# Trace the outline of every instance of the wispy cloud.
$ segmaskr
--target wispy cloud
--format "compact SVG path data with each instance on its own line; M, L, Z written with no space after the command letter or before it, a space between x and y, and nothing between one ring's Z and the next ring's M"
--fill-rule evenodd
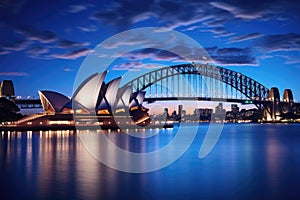
M20 51L25 49L29 46L30 42L23 40L19 40L21 41L17 41L9 43L5 43L1 45L2 48L6 50L13 51Z
M140 50L125 54L123 57L124 58L131 61L138 60L149 59L153 61L164 61L177 62L181 62L183 61L182 57L179 56L169 51L159 49L147 48L145 49Z
M203 25L207 26L208 27L221 27L225 25L223 24L227 21L226 20L222 18L220 19L212 18L211 20L204 22L203 21Z
M225 27L215 27L217 28L209 29L202 29L201 32L211 32L215 34L214 38L215 36L215 38L226 37L234 35L236 33L232 33L228 32L227 31Z
M68 11L68 12L73 13L77 13L85 10L89 7L86 5L70 5Z
M300 51L300 34L293 33L289 33L287 34L267 35L259 39L256 44L258 47L264 51Z
M28 53L30 57L36 58L40 58L40 56L49 52L49 49L44 47L39 46L35 46L31 48L26 52Z
M0 76L28 76L28 73L24 72L1 72L0 70Z
M204 21L208 19L214 17L204 12L208 4L195 1L159 1L147 0L142 3L136 1L130 0L129 2L119 1L115 2L114 6L110 6L106 9L102 9L92 15L92 19L94 19L104 23L108 23L113 24L120 28L124 27L126 28L132 24L136 23L152 18L158 18L160 23L165 24L165 27L172 29L175 29L179 27L184 27L196 24Z
M129 35L131 34L126 34L126 39L118 40L110 40L103 43L102 44L104 48L108 49L112 49L117 48L122 46L126 46L129 45L129 46L133 45L142 44L146 42L147 42L147 37L146 39L145 35L140 34L140 35L135 34Z
M82 47L89 46L90 44L90 42L77 42L69 40L60 40L58 43L57 47L62 48L67 48Z
M244 41L255 39L263 36L263 34L259 33L251 33L249 34L238 36L233 37L229 39L228 43L232 43Z
M65 73L66 72L71 72L75 70L71 68L70 68L64 68Z
M139 71L147 69L156 69L162 66L159 64L146 64L142 62L129 62L127 63L123 63L119 65L116 65L112 67L112 70L116 70L133 71Z
M210 4L215 7L229 12L235 16L236 18L251 19L256 19L262 17L264 13L264 10L257 10L259 9L253 10L248 10L243 7L242 7L239 5L230 4L225 2L211 2Z
M192 31L196 29L198 29L202 26L191 26L182 30L185 31Z
M65 59L69 59L73 60L81 57L86 56L91 52L93 51L87 48L80 48L82 49L75 50L69 53L65 54L53 54L48 56L51 58L56 58Z
M10 53L11 52L3 49L0 49L0 55L5 55Z
M16 30L16 32L23 35L27 37L28 40L38 41L42 43L49 43L54 41L58 39L55 33L51 31L47 30L43 30L43 31L36 30L30 27L21 27Z
M92 26L85 26L87 27L82 26L78 26L77 28L82 31L87 32L93 32L97 31L97 27L94 25L90 25Z
M300 57L297 57L289 55L276 55L277 57L281 57L285 59L285 64L300 64Z
M221 1L206 1L191 0L185 1L181 0L177 1L160 1L147 0L140 4L138 1L132 0L126 1L116 0L111 6L103 7L97 12L92 14L91 18L96 20L104 24L111 24L118 28L122 29L127 28L133 24L150 19L159 19L157 21L161 26L173 29L181 28L187 31L201 25L205 27L213 28L218 27L224 27L226 23L234 20L247 21L256 19L260 20L281 19L287 20L295 16L299 16L298 13L300 6L300 4L292 0L287 0L284 4L279 0L266 0L258 2L254 1L233 1L229 0ZM214 33L219 37L229 36L230 33Z
M157 17L157 15L155 13L151 12L145 12L143 13L142 13L132 17L131 22L132 23L134 24L135 23L139 22L144 21L151 18L152 17Z
M212 58L215 63L223 66L228 65L241 66L245 65L256 66L258 65L258 61L257 59L249 48L219 48L215 46L215 47L206 48L207 51Z

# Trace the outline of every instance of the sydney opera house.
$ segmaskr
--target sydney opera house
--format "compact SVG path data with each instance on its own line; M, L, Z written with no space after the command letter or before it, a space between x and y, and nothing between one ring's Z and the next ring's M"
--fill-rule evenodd
M98 125L104 128L116 128L122 125L133 125L146 126L151 122L148 113L148 109L142 105L145 94L145 92L132 92L130 87L123 87L119 88L121 77L114 79L107 83L103 82L107 73L106 71L100 74L97 73L92 75L80 84L71 98L59 93L52 91L38 91L44 112L26 117L17 122L18 125L45 126L57 125L60 126L72 126L76 125L76 127L85 126L93 126Z

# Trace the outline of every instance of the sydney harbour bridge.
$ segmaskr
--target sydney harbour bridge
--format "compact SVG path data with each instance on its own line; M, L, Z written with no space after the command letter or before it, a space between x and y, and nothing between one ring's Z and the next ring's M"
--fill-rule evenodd
M156 70L148 72L138 77L123 85L122 88L130 87L132 92L146 91L146 98L143 100L148 102L163 101L190 100L227 102L247 104L252 104L256 106L260 112L262 112L265 120L270 121L276 121L283 116L291 116L299 107L298 103L294 102L292 91L289 89L283 90L283 97L281 101L279 90L275 86L269 89L257 81L241 73L228 69L208 64L193 64L184 64L160 68ZM21 108L38 107L40 103L38 100L18 100L17 98L16 102Z

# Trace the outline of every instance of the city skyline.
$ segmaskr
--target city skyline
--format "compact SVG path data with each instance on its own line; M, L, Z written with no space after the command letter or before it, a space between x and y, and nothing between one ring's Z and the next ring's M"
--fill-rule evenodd
M240 72L256 80L269 88L278 87L281 94L284 89L289 88L293 90L295 101L300 100L300 92L297 87L300 76L300 29L298 25L300 4L293 1L286 1L283 5L282 1L265 1L260 3L225 1L204 1L200 3L193 1L182 2L160 1L147 1L142 4L138 4L133 1L123 2L116 2L102 1L100 6L94 1L76 1L60 3L53 2L45 4L40 2L22 1L13 3L5 2L0 5L1 14L0 27L1 32L0 51L0 80L9 79L13 80L16 88L16 94L23 97L32 96L38 97L37 90L53 90L71 96L76 73L84 59L93 48L104 40L122 31L134 28L154 26L172 29L185 34L198 42L205 49L215 62L213 64ZM161 65L168 66L180 63L173 54L159 50L152 49L133 52L134 59L127 57L121 59L109 68L112 76L124 73L128 70L155 69ZM104 66L100 66L99 72L103 71ZM151 66L145 63L153 62ZM138 43L138 39L131 42Z

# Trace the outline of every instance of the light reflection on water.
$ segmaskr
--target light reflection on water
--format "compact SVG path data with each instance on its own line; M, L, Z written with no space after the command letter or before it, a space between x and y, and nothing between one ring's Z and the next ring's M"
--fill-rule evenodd
M210 154L203 159L198 159L198 153L207 129L206 125L200 126L196 139L184 155L171 165L158 171L142 174L133 174L116 171L100 163L90 155L81 142L77 133L72 131L4 132L0 134L0 170L1 196L10 199L117 199L131 198L138 199L168 198L175 199L224 198L253 199L269 198L300 197L299 189L300 177L300 125L274 125L246 124L242 125L228 124L224 128L219 141ZM149 138L139 138L131 137L127 134L113 131L104 133L109 139L120 147L133 152L149 152L157 150L167 144L174 138L176 131L169 129L157 130L153 129L135 133L136 134L152 134ZM107 152L107 156L113 156L113 152Z

